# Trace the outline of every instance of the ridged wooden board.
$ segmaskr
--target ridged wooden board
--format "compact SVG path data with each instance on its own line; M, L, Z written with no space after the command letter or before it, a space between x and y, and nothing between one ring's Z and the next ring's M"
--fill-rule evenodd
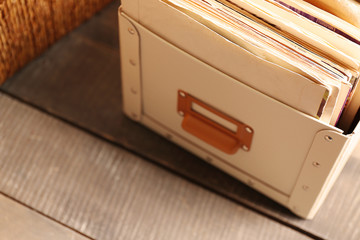
M10 98L0 94L0 130L1 134L0 181L0 191L51 218L92 238L104 240L124 239L149 240L170 239L174 240L227 239L310 239L306 236L263 216L187 181L120 148L108 143ZM0 194L0 229L5 221L14 221L15 226L0 231L0 236L13 236L11 231L21 225L25 228L21 231L36 233L36 229L31 229L31 219L26 215L35 213L3 200ZM37 231L51 232L52 223L48 226L40 222L34 222L35 227L45 225ZM56 237L47 239L73 239L54 232ZM7 238L10 239L42 239L43 238Z
M127 119L121 112L121 91L118 48L114 43L118 40L116 17L118 4L114 3L106 9L68 36L63 39L42 56L12 78L2 86L2 90L55 115L139 154L193 181L214 191L273 218L283 223L306 232L310 235L331 239L360 239L360 194L358 190L360 186L360 153L355 155L351 158L327 199L314 220L310 221L305 221L296 217L286 209L215 168L143 127ZM101 37L95 33L100 31Z
M35 211L28 208L12 200L1 194L0 195L0 239L5 240L69 240L67 239L75 240L89 240L92 238L88 238L48 218L43 216Z

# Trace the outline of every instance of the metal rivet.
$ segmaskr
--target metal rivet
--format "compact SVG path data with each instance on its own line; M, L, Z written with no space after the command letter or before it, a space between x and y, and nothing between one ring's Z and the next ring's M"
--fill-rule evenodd
M320 167L320 163L318 162L313 162L313 166L318 167Z
M331 136L327 135L324 137L326 141L330 142L334 140L333 139Z
M248 151L249 151L249 148L245 145L243 145L242 148L243 150Z
M205 158L206 161L211 163L213 161L212 158L208 157Z
M186 96L186 94L184 92L180 91L179 94L181 97L185 98Z
M250 178L247 182L247 183L249 186L253 186L254 184L254 183Z
M184 112L182 111L180 111L178 112L180 116L184 116Z
M247 127L245 129L248 133L252 133L253 132L251 128Z
M128 30L129 33L131 34L135 34L135 30L134 29L129 27Z
M137 90L136 89L132 87L131 90L131 91L133 94L137 94Z
M307 191L309 188L309 186L304 185L302 186L303 190Z
M130 59L129 61L131 65L136 66L136 62L134 60Z

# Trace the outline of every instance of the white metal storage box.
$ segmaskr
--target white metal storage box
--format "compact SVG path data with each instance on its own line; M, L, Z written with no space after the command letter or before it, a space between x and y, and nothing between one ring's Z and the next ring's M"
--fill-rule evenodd
M251 79L284 78L300 77L294 73L257 57L191 18L159 0L123 0L119 10L120 32L120 42L124 111L130 118L143 124L164 136L171 134L171 140L205 160L209 158L214 165L288 208L297 215L306 218L311 218L315 215L359 140L358 126L352 134L345 135L342 130L324 123L264 94L265 90L260 92L251 87Z

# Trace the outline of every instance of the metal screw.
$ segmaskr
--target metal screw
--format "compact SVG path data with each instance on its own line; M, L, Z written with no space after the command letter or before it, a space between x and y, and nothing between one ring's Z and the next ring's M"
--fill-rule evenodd
M247 127L245 129L248 133L252 133L253 132L251 128Z
M320 163L318 162L313 162L313 166L318 167L320 167Z
M249 151L249 148L245 145L243 145L242 148L243 150L248 151Z
M130 34L135 34L135 30L134 29L129 27L128 30Z
M324 137L326 141L331 142L333 141L333 138L331 136L327 135Z
M307 191L309 188L309 186L303 185L302 189L303 187L303 190Z
M184 112L182 111L180 111L178 112L180 116L184 116Z
M180 91L179 94L181 97L185 98L186 96L186 94L184 92Z

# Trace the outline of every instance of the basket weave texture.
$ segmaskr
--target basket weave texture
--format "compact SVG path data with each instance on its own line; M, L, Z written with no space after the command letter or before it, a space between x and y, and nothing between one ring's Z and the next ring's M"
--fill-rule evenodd
M0 84L22 67L32 59L40 54L57 40L80 24L113 0L0 0Z

